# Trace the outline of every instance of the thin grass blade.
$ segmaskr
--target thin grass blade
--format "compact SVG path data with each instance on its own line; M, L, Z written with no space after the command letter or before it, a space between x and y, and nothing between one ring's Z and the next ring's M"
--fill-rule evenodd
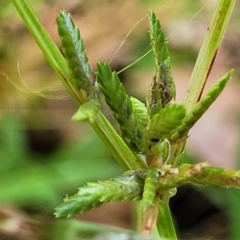
M214 62L221 43L233 10L236 0L219 0L212 16L212 18L206 33L196 62L194 67L185 97L184 102L188 114L193 110L195 105L199 100L203 91L206 82Z
M187 133L193 126L201 117L207 110L217 98L223 90L226 85L232 74L233 70L231 70L223 76L208 92L195 106L192 112L185 117L182 124L177 129L180 138L181 137L187 134Z

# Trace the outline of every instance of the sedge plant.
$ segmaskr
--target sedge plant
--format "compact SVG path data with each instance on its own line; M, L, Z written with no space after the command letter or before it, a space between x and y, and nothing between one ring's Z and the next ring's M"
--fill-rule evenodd
M232 74L232 69L228 72L202 97L202 92L213 64L222 39L235 4L235 0L219 0L208 28L193 71L183 103L175 103L176 90L171 71L171 62L168 49L168 44L159 20L154 12L149 9L150 42L151 50L154 56L156 69L145 102L128 95L117 74L106 62L98 62L96 71L90 66L82 38L69 13L62 10L56 20L63 51L63 55L59 50L43 26L35 12L27 0L11 0L42 51L45 57L78 107L78 111L73 115L73 120L89 122L111 153L114 158L124 171L123 175L115 177L105 181L91 182L79 188L76 194L66 197L61 205L57 206L54 213L56 217L69 217L97 207L106 202L119 201L137 201L138 223L138 231L149 236L158 231L158 239L177 239L169 207L169 199L175 195L178 187L185 184L195 184L215 186L226 188L231 187L240 188L240 179L239 172L212 167L206 162L194 164L185 164L181 162L189 131L216 99L225 87ZM101 104L100 97L103 97L111 110L121 130L121 135L119 135L101 111Z

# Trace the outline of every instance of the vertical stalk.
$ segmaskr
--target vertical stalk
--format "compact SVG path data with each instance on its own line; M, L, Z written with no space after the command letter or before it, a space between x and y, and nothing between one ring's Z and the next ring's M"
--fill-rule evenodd
M38 17L36 13L30 4L27 0L12 0L14 5L21 17L26 26L41 50L44 56L53 70L57 74L61 81L63 85L67 90L70 95L76 104L79 106L79 102L77 94L74 91L72 87L68 84L67 80L70 76L70 72L68 68L67 64L63 56L43 25Z
M133 153L131 152L122 139L116 132L115 130L105 117L100 111L94 118L94 121L90 121L90 123L95 131L110 151L112 155L118 163L125 171L130 169L134 170L146 167L144 162L139 158L135 157Z
M157 221L158 217L159 203L159 197L156 197L152 205L147 209L143 211L142 221L141 232L146 235L152 235L154 231Z
M235 4L235 0L219 0L213 15L202 45L195 65L192 74L187 90L184 101L184 104L188 113L192 111L195 105L200 99L206 82L217 54L220 45L223 37L232 12ZM159 212L157 224L158 229L160 237L173 240L177 239L169 207L169 197L165 196L167 197L161 200L159 206ZM179 156L183 152L186 141L182 141L174 147L173 152L174 156Z
M195 105L200 99L206 82L214 62L228 23L235 4L235 0L219 0L211 20L205 36L196 62L192 73L184 100L184 104L188 114L194 109ZM183 152L186 140L174 146L172 150L174 156L179 156Z
M169 208L169 198L167 195L166 197L162 197L159 203L159 211L157 223L157 226L159 234L160 237L167 240L177 240L177 236L175 230L175 229L172 218L170 209Z
M188 113L192 110L201 97L204 87L212 67L218 51L220 45L230 18L235 4L235 0L219 0L217 4L216 8L214 12L202 44L196 63L193 70L187 90L184 101L184 103Z

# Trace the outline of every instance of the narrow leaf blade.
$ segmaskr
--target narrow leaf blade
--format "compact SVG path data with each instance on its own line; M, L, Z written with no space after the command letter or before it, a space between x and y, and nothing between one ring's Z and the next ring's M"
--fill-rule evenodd
M231 70L223 76L208 92L195 106L192 112L185 117L182 124L177 130L177 133L178 131L180 137L187 133L193 126L201 117L212 104L217 98L223 90L226 85L232 74L233 70Z

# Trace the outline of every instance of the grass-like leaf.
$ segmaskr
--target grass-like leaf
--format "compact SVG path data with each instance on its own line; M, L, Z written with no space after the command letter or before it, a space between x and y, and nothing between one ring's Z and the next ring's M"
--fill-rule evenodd
M208 92L195 106L192 112L185 117L181 125L178 127L177 132L179 133L180 137L188 132L193 126L200 118L212 104L220 94L223 90L226 85L232 74L233 70L231 70L223 76Z
M224 35L233 10L235 5L236 0L219 0L216 5L215 11L214 12L210 23L206 33L193 70L188 86L185 96L184 103L188 114L194 109L196 103L199 101L209 74L213 65L218 51Z

